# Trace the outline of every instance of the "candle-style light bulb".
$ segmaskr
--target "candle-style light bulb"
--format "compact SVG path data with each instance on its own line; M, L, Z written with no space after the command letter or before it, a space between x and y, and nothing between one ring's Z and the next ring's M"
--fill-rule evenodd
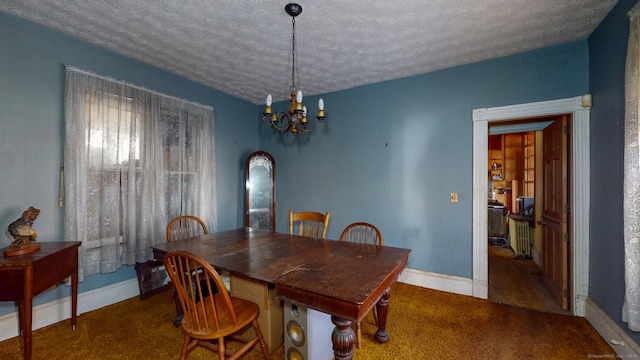
M302 117L301 122L304 124L306 124L307 120L307 108L308 107L304 106L302 108Z
M300 91L299 89L296 95L296 110L302 110L302 103L303 97L301 89Z
M265 111L268 115L269 114L272 112L272 95L270 94L268 94L266 100L266 109Z
M320 98L318 102L318 118L324 118L325 114L324 113L324 102L322 98Z

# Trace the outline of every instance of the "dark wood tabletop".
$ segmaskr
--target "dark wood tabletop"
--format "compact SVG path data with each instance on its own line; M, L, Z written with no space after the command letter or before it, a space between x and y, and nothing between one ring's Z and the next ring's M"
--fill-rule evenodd
M353 352L353 335L350 327L351 321L361 321L373 306L378 306L380 328L375 338L382 343L388 340L385 327L390 288L407 265L410 250L394 247L359 244L307 237L250 228L241 228L204 235L186 240L153 245L155 258L160 259L171 250L183 250L200 255L216 268L262 281L275 284L278 298L306 306L332 315L332 320L342 332L339 339L333 338L334 345L351 345L341 351L335 350L336 359L350 359Z

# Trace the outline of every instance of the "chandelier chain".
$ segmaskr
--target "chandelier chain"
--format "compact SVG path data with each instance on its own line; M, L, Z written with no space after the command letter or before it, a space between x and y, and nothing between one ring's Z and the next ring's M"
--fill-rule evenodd
M291 91L296 93L297 89L295 81L295 57L296 49L295 28L295 17L292 17L292 71L291 76L292 82Z

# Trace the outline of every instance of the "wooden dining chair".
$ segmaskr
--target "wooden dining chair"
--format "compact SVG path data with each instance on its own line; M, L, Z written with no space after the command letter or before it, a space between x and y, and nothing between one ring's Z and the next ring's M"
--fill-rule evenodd
M214 268L200 256L183 251L173 251L166 254L163 260L166 270L174 284L181 305L185 314L181 324L185 336L180 355L181 360L186 359L187 353L196 346L201 346L218 353L219 359L236 359L251 350L258 343L265 359L270 360L269 352L258 323L259 307L256 303L229 295L221 278ZM250 324L255 331L255 337L249 339L239 336L239 332ZM233 353L225 346L228 339L245 343Z
M381 233L377 227L369 223L363 222L354 222L346 227L343 231L340 237L340 241L355 243L383 246L383 238ZM361 326L360 322L355 322L356 332L356 347L361 348L362 341ZM376 325L378 324L377 312L374 306L373 311L374 320Z
M330 211L325 214L317 212L303 212L295 213L290 208L289 215L289 224L290 234L320 238L324 239L325 238L330 216ZM297 228L297 231L293 231Z
M340 241L346 241L354 243L359 243L375 245L381 246L385 244L383 244L383 238L379 229L375 226L369 223L363 222L354 222L346 227L343 231L340 237Z
M167 242L182 240L202 235L208 234L207 228L204 222L198 217L191 215L181 215L170 220L167 226L166 231ZM178 326L183 317L183 311L177 300L177 294L174 287L174 289L170 295L169 301L171 302L175 301L176 309L176 315L173 322L174 326Z
M198 217L190 215L183 215L172 219L168 224L166 230L166 236L168 242L190 238L202 235L208 234L207 228L204 222Z

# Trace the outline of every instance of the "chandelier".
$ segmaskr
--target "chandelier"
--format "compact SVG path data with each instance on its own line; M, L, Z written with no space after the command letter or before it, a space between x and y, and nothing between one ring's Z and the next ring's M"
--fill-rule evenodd
M291 82L290 93L291 97L288 112L282 112L272 113L272 97L270 93L266 99L266 108L262 120L264 122L269 122L272 128L284 133L289 132L294 134L313 130L318 122L325 122L324 103L321 97L318 102L318 114L313 125L310 125L307 116L307 108L303 104L303 98L302 91L296 87L296 76L295 60L296 52L295 29L295 19L302 11L301 5L294 3L290 3L285 6L286 13L292 17L292 53Z

